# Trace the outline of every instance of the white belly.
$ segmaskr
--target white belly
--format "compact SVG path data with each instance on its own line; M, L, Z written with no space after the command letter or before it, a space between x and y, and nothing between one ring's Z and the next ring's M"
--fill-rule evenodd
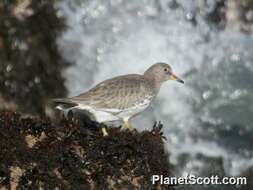
M120 118L116 116L111 112L100 110L95 109L90 107L90 106L79 105L79 106L75 107L78 109L87 111L93 116L90 118L100 123L112 121L116 121L121 119Z
M132 117L140 113L146 109L150 104L153 98L149 97L147 98L141 102L129 108L123 110L115 109L108 109L104 108L96 109L98 108L93 108L90 106L83 105L79 105L76 107L74 107L81 110L85 110L92 114L94 120L101 123L105 122L121 120L127 120Z
M140 113L146 109L150 104L152 100L151 97L148 97L148 98L137 104L136 104L133 106L124 110L117 115L119 117L123 120L130 118Z
M149 104L145 105L139 105L139 106L137 105L133 107L127 108L129 109L122 110L122 112L121 112L116 116L122 119L123 121L125 117L126 118L130 118L140 113L146 109L149 105Z

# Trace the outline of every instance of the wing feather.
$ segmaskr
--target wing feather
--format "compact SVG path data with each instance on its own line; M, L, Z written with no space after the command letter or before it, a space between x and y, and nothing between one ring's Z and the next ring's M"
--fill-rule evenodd
M136 104L136 102L144 101L147 96L151 96L155 93L150 83L145 80L142 75L127 75L125 76L117 77L104 81L97 85L89 91L74 97L70 98L71 101L80 104L93 106L99 109L112 109L115 113L115 110L123 110Z

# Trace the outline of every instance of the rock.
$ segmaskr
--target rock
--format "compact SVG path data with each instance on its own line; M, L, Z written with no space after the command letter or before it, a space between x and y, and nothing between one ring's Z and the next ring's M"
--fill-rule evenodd
M164 149L163 139L163 135L161 131L162 124L157 124L152 131L136 132L121 131L120 128L108 128L109 136L104 138L98 125L85 119L82 128L78 122L63 120L58 123L53 122L46 118L25 118L21 115L17 113L8 111L0 111L0 189L12 186L18 189L173 189L173 187L156 185L156 187L151 185L151 176L155 174L169 176L171 175L170 165L168 162L168 156Z
M57 12L52 1L48 0L27 0L23 1L6 1L7 3L0 2L0 58L1 62L0 67L0 90L1 88L0 99L10 103L10 109L14 108L23 112L35 114L36 113L44 113L44 109L45 105L51 98L56 97L66 96L67 91L64 85L64 79L61 73L68 65L58 51L56 41L57 36L61 34L61 31L65 28L63 19L57 16ZM9 104L5 103L2 109L6 108Z
M250 168L246 170L248 171L242 172L243 173L239 175L241 176L245 176L247 179L247 183L246 185L242 185L240 189L243 190L252 190L253 184L253 167Z

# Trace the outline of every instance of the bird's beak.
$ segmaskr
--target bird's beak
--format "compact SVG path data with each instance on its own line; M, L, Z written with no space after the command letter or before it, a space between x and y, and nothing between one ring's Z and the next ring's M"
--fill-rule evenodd
M173 74L171 74L169 79L171 80L175 80L176 81L184 84L184 81L175 75Z

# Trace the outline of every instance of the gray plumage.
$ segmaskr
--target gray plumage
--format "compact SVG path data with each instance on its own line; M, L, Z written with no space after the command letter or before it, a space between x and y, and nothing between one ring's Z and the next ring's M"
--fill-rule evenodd
M133 116L139 113L148 107L160 89L161 83L170 79L174 80L178 80L180 82L184 82L172 74L172 69L168 64L162 63L158 63L151 66L143 75L137 74L131 74L117 77L106 80L100 83L93 88L86 92L74 97L59 99L55 99L54 102L58 105L57 109L66 110L72 109L74 108L84 110L90 112L95 116L95 120L99 122L103 122L115 120L122 120L126 121Z
M133 106L138 102L140 102L144 100L148 97L155 95L157 90L154 83L151 81L146 81L143 75L131 74L132 75L119 76L102 82L97 85L93 88L86 92L74 97L61 99L56 99L55 102L69 104L75 106L78 104L82 104L96 107L97 108L107 108L118 109L122 110Z

